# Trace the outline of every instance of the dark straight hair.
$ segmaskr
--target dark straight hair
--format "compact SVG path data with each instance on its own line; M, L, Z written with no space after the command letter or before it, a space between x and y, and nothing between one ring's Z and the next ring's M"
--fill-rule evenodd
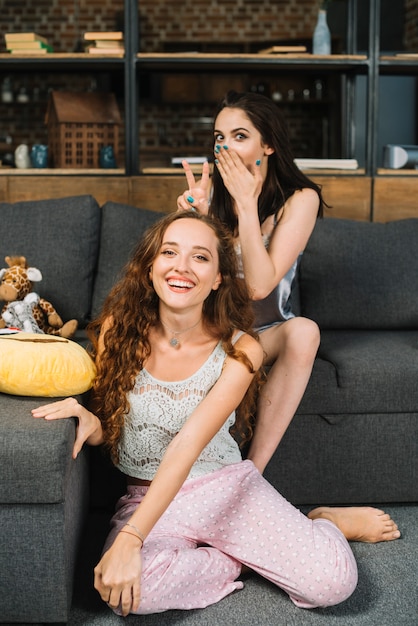
M247 116L261 136L262 142L274 150L272 154L268 156L268 172L258 202L258 212L260 224L270 215L277 214L287 200L296 191L305 188L311 188L318 194L320 202L319 206L318 217L322 217L324 206L327 206L322 197L321 187L309 179L295 164L287 125L276 104L269 98L263 95L250 92L241 92L229 91L219 104L215 112L214 122L221 111L226 108L234 108L241 109ZM231 198L216 167L215 166L212 179L213 189L210 212L228 226L233 233L237 227L237 219L234 213Z

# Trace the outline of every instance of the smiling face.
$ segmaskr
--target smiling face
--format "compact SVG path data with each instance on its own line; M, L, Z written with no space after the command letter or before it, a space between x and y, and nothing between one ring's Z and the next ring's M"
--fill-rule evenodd
M267 156L273 153L273 149L269 146L263 143L261 135L244 111L237 107L226 107L220 111L215 121L214 128L214 146L218 145L222 146L226 145L230 149L234 150L241 158L243 162L251 172L257 160L260 160L263 174L267 172Z
M222 279L219 269L218 242L214 231L206 224L193 219L182 219L174 222L168 226L164 234L161 247L151 267L150 276L155 290L160 299L160 303L165 305L174 310L179 311L201 306L212 290L218 288Z

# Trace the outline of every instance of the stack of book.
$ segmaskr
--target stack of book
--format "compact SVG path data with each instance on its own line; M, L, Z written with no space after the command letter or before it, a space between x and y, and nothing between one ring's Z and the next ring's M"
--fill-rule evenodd
M259 50L259 54L272 54L293 53L307 53L307 48L303 45L276 45L265 49Z
M11 54L33 54L31 55L45 54L53 51L53 49L46 38L34 32L26 32L22 33L10 32L4 35L5 38L6 48Z
M90 31L84 33L84 40L86 43L86 51L90 54L101 54L105 55L112 54L124 54L124 41L123 32L119 31L108 31L100 32Z

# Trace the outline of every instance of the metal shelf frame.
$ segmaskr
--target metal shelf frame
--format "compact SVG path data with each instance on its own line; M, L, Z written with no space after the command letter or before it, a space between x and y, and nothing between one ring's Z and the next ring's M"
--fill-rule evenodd
M138 142L139 124L139 103L141 95L141 73L146 72L200 72L269 71L315 73L320 72L341 75L341 130L342 158L351 158L355 152L355 99L356 77L362 75L367 77L366 97L365 175L373 178L377 173L377 152L379 97L379 76L384 75L418 75L418 55L400 58L387 56L380 57L381 0L368 0L368 49L366 54L358 54L357 46L358 0L348 0L347 11L347 54L323 56L290 54L284 55L194 53L141 53L139 37L139 0L124 0L124 15L125 53L117 56L95 57L80 53L55 53L34 57L0 54L0 72L23 72L27 71L58 72L74 71L81 72L121 72L124 77L125 155L125 175L130 176L139 175L140 171Z
M355 152L355 80L358 75L367 75L366 132L365 174L372 177L376 172L376 149L378 106L378 95L380 28L380 0L369 0L369 45L368 54L357 54L357 34L358 0L349 0L347 14L347 54L326 56L298 55L221 54L209 53L192 54L184 53L138 53L136 57L136 72L139 80L139 71L176 71L189 72L198 71L217 72L262 70L295 71L312 73L320 71L324 73L341 73L342 102L341 118L343 158L351 158ZM126 2L137 4L135 0L126 0Z

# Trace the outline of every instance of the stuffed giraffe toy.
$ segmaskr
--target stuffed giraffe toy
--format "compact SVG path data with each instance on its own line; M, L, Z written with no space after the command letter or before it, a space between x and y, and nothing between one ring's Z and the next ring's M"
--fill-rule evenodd
M78 326L78 322L74 319L64 323L52 304L32 291L33 282L38 282L42 280L42 274L37 268L28 267L25 256L6 256L5 260L9 268L0 269L0 300L6 303L3 308L0 321L0 328L15 326L21 330L28 332L39 332L69 338L73 336Z

